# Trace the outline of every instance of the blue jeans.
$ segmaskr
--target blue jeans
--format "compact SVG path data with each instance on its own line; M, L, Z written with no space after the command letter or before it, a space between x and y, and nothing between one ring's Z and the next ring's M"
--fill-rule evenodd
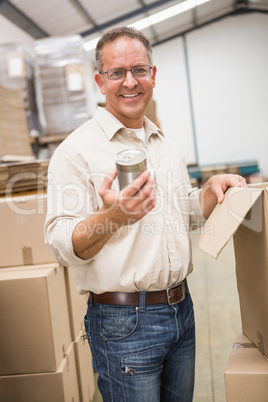
M139 307L131 306L122 306L106 305L95 303L89 303L87 313L85 317L85 326L88 339L94 360L95 368L99 375L98 380L98 386L104 402L191 402L193 398L195 362L195 327L193 305L188 291L185 300L173 306L166 304L151 305L145 306L144 301L145 292L141 292Z

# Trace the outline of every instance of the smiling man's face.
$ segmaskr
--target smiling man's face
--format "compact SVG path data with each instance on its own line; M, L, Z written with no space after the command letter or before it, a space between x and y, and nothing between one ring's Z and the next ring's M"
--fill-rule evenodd
M96 74L95 79L99 87L102 94L106 96L106 109L111 113L124 125L129 128L141 128L143 124L145 109L149 102L152 96L155 83L156 68L154 65L149 76L141 77L133 77L131 71L128 71L124 79L116 80L109 80L106 74ZM148 55L145 47L142 42L137 39L131 39L127 37L120 37L114 41L105 45L102 50L103 72L115 68L124 68L128 70L135 66L149 65Z

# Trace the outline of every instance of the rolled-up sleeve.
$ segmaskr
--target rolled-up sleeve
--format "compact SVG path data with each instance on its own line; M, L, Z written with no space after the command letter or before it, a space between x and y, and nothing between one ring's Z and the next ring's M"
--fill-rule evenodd
M201 227L206 222L206 218L204 217L200 203L200 195L201 189L196 188L192 188L189 192L188 194L189 204L189 208L191 212L190 215L190 228L193 229L197 227Z
M78 257L74 252L72 240L72 234L74 229L79 222L94 212L95 205L94 198L94 192L89 178L90 176L87 168L84 162L78 158L72 158L68 147L57 149L51 159L48 172L47 205L47 212L44 230L46 244L54 256L62 265L69 266L80 266L86 264L90 260L84 260Z
M181 164L180 169L182 176L183 183L186 189L187 205L187 209L189 216L189 229L194 229L201 226L205 224L206 219L203 214L200 202L200 195L201 189L196 187L192 187L189 176L186 166L185 161L183 157L181 157Z

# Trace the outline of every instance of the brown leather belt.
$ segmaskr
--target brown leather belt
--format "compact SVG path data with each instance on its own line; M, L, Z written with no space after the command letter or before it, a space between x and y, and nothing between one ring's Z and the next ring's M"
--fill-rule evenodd
M186 279L173 287L166 289L168 290L146 292L145 299L145 304L147 305L168 303L169 305L173 305L178 303L184 300L186 295L187 286L186 285ZM98 303L110 305L125 305L138 306L140 301L140 292L108 292L100 294L96 294L92 292L92 300Z

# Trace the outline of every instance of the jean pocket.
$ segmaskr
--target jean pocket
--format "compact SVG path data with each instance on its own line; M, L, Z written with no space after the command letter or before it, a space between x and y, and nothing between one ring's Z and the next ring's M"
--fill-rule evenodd
M110 308L106 308L101 310L101 334L108 340L120 340L129 336L134 332L138 324L138 315L136 311L131 311L126 309Z
M123 390L126 401L131 402L143 401L150 402L160 401L161 374L163 369L163 361L166 354L166 349L162 347L158 348L154 348L130 355L125 355L121 360L122 378Z
M148 375L153 374L157 372L162 371L163 363L164 358L166 354L166 349L163 347L157 347L151 349L133 354L126 355L122 358L121 362L121 366L123 373L128 376L143 375Z

